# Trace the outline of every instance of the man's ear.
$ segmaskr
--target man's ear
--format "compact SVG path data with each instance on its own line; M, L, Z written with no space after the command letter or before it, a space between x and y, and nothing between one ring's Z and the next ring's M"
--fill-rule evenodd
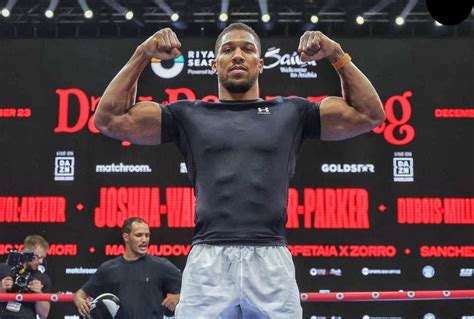
M215 59L214 59L212 60L211 61L211 66L212 74L217 74L217 64Z
M260 62L259 65L259 70L260 74L262 74L264 69L264 60L262 57L259 62Z
M122 233L122 237L125 243L128 242L129 238L129 234L126 233Z

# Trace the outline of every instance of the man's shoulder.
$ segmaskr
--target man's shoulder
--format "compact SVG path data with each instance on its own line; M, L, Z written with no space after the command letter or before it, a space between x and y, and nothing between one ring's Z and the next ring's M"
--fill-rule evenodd
M298 96L291 96L287 97L281 97L281 103L289 103L294 104L298 106L301 106L306 107L312 103L314 103L306 98Z
M108 268L116 266L121 264L122 257L120 256L113 258L106 261L102 263L99 267L100 268Z
M158 264L166 263L167 259L162 257L150 255L151 254L146 254L143 259L147 262L154 263L160 263Z
M199 100L192 101L190 100L178 100L178 101L171 103L162 105L162 108L165 113L169 113L171 115L175 118L180 119L188 117L195 109L196 111L196 106L198 106L200 102Z
M202 101L199 100L179 100L174 102L166 104L162 104L162 108L163 107L174 110L175 108L191 107L193 106Z
M31 273L31 277L39 280L44 283L45 282L50 282L51 280L48 274L44 272L38 271L38 270Z

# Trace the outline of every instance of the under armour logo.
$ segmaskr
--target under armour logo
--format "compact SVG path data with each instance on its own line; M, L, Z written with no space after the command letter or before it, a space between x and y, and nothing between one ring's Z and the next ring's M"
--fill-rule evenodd
M258 109L258 113L257 114L265 115L269 115L270 113L270 111L268 107L262 108L259 107Z

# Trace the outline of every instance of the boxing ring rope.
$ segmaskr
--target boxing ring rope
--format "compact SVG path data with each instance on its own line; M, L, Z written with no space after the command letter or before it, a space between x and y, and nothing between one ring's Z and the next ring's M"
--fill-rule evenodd
M323 302L344 301L349 302L372 301L403 301L422 300L469 299L474 299L474 290L431 290L427 291L399 291L349 292L311 293L312 292L305 293L301 293L301 301L306 302Z
M352 292L339 292L319 293L311 292L301 293L301 302L352 302L375 301L401 301L424 300L451 300L474 299L474 290L430 290L426 291L396 291ZM73 294L51 293L43 293L39 294L33 293L0 293L0 302L12 301L23 302L49 301L52 302L73 302Z
M10 301L25 302L47 301L54 302L73 302L74 294L52 293L0 293L0 302Z

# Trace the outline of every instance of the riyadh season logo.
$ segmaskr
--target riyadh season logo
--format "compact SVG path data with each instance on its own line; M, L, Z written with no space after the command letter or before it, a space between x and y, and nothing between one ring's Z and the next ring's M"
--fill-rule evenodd
M186 62L183 54L171 60L167 61L162 61L154 57L151 62L151 66L154 73L161 78L169 79L178 76L183 70L186 64L187 68L186 74L191 75L213 75L211 68L212 62L215 58L215 53L211 50L191 50L187 52Z
M395 152L393 160L393 178L394 182L414 182L414 161L413 157L412 152Z
M428 278L433 278L435 275L435 271L434 267L430 266L431 265L427 265L422 268L422 273L423 277Z
M54 180L57 181L73 181L74 179L75 162L74 151L57 151L55 159Z
M170 67L164 66L161 60L157 58L153 58L151 61L151 67L154 73L158 76L162 78L168 79L173 78L180 74L184 67L184 57L185 56L181 55L173 59ZM165 62L166 65L169 62Z

